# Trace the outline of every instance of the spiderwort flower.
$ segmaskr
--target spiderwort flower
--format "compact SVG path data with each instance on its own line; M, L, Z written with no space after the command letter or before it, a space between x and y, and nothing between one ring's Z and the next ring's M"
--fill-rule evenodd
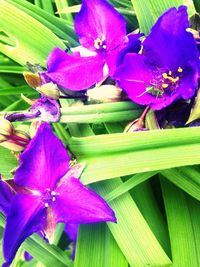
M140 42L138 39L142 34L126 35L126 22L122 15L117 12L106 0L83 0L80 12L75 16L75 31L79 38L81 46L77 48L73 54L66 53L58 48L55 48L50 54L47 61L47 72L44 73L44 77L49 77L54 82L66 89L75 90L80 90L87 89L96 83L101 81L109 75L112 76L116 68L116 64L120 62L127 50L138 52L140 48Z
M121 88L123 88L131 99L135 102L144 105L148 105L155 110L161 109L169 105L177 99L189 99L195 94L197 87L199 64L197 48L192 34L186 31L189 26L187 11L185 6L180 6L178 9L172 8L167 11L160 17L143 43L143 54L127 54L123 64L117 70L114 76L118 81Z
M10 265L19 247L24 240L33 233L42 231L46 233L48 237L54 230L56 224L60 222L72 224L92 223L106 221L117 222L113 211L101 197L87 188L76 178L80 172L82 167L81 165L70 167L70 158L62 143L51 131L49 124L43 123L38 130L36 134L20 157L20 167L15 171L14 182L10 184L16 193L12 198L8 212L6 212L6 222L3 240L3 253L5 261L4 267ZM4 200L7 195L7 187L0 184L0 192L3 197L0 198L2 210L7 209Z

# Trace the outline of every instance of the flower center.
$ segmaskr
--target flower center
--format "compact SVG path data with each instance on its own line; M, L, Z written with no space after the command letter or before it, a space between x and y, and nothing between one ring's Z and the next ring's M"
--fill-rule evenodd
M98 37L98 38L94 40L94 47L99 50L100 49L106 49L107 48L105 40L105 36L104 36L101 38Z
M54 190L53 192L50 188L47 188L45 193L44 194L44 205L46 208L50 206L52 203L53 202L55 202L57 197L58 193L57 194Z
M159 73L161 72L155 74L155 79L148 84L146 88L146 91L140 95L140 96L144 94L144 93L148 93L154 96L158 97L162 97L164 95L162 94L171 95L176 92L177 87L180 85L181 80L183 72L183 70L180 66L178 69L174 71L170 70L167 72Z

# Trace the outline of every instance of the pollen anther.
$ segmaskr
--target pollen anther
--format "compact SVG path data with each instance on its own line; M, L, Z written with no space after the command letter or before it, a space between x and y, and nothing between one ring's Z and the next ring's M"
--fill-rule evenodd
M54 196L52 199L52 202L55 202L56 200L56 198Z
M164 79L167 79L168 77L167 73L163 73L162 75Z
M48 205L47 201L44 205L46 208L49 207L49 203Z
M101 48L106 49L105 40L105 36L104 36L101 38L98 37L98 38L94 40L94 46L96 49L100 49Z
M179 74L180 73L184 72L183 71L183 70L180 66L178 69Z
M52 191L51 194L53 196L57 195L58 194L54 191Z
M165 83L163 83L162 85L162 89L163 87L164 89L168 87L169 85Z

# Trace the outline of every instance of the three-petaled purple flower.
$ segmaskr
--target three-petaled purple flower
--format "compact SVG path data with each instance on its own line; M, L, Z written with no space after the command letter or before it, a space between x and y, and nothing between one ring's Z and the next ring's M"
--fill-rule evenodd
M144 105L149 105L155 110L161 109L169 105L177 99L190 99L196 92L199 73L199 57L197 48L192 34L186 31L189 26L187 11L186 6L180 6L178 9L172 8L167 11L160 17L143 43L143 54L127 54L124 61L123 65L119 66L114 76L118 81L120 86L125 90L129 97L131 99L135 102Z
M49 236L58 222L62 222L68 224L76 224L100 222L107 221L116 222L114 212L102 198L94 192L85 187L76 177L80 174L81 165L76 165L70 168L70 158L65 148L61 142L51 131L49 124L43 123L38 130L36 134L20 157L20 165L15 174L14 181L7 183L0 180L0 208L6 216L6 222L3 240L3 252L6 263L3 265L9 267L19 247L24 240L34 232L45 232Z
M121 63L121 61L127 50L133 52L138 52L140 48L140 42L138 39L142 34L135 34L126 35L126 20L105 0L83 0L80 12L75 16L75 31L78 36L81 45L76 52L72 54L66 53L58 48L55 48L50 54L47 61L47 72L44 73L44 77L48 77L54 82L66 89L75 90L75 91L87 89L96 83L101 81L109 75L112 76L116 68L116 65Z

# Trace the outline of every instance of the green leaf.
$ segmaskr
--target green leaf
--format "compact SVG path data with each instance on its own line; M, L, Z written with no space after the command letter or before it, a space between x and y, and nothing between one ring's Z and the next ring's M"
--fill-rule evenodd
M152 232L137 206L131 197L130 193L125 193L119 197L114 200L109 202L109 204L115 212L117 220L117 224L107 223L118 245L126 257L126 258L131 266L136 266L140 267L148 265L153 267L158 266L169 266L171 262ZM103 197L118 187L122 185L123 181L119 178L116 179L95 183L92 187L95 191L103 196Z
M173 267L186 267L190 266L195 267L200 267L200 259L199 255L200 245L200 227L199 223L200 217L200 206L198 202L187 195L182 191L166 180L162 178L161 182L162 186L166 212L169 230L171 246L173 262Z
M4 0L0 0L0 8L1 6L0 19L1 23L0 28L0 32L4 33L8 37L6 38L10 39L14 42L11 47L9 44L1 43L0 41L0 51L20 64L24 65L28 60L32 63L39 63L44 66L47 57L51 50L55 47L59 47L65 50L65 46L61 40L56 37L51 31L42 24L24 12L17 8L12 4Z
M77 45L76 36L73 29L73 24L70 23L58 18L59 17L54 16L42 9L37 4L37 6L32 4L27 1L23 0L14 0L16 1L11 0L7 0L7 1L26 13L41 23L45 26L55 34L61 38L70 42L70 44Z
M18 162L17 159L11 151L5 148L0 146L0 173L3 177L4 178L12 178L13 174L10 172L18 166Z
M114 200L116 198L127 192L133 188L146 180L150 178L156 174L157 174L157 171L152 171L154 172L149 172L136 174L131 177L118 187L109 193L108 195L104 196L105 200L108 201Z
M99 224L80 225L79 230L78 238L76 246L76 255L75 260L74 267L89 267L93 266L98 267L106 266L113 267L128 267L128 264L124 256L120 250L117 244L105 223L97 223Z
M161 172L163 176L186 192L198 200L200 200L200 174L198 169L193 166L185 167L184 167L173 169L171 169L165 170Z
M118 176L122 176L136 173L140 173L150 171L161 170L180 166L191 165L200 163L200 156L199 152L200 146L200 142L199 138L200 132L200 128L197 127L193 128L160 130L155 130L139 132L118 134L91 136L80 138L72 137L70 141L70 149L77 157L79 161L87 162L87 165L81 177L82 182L86 184L106 179L110 179Z

